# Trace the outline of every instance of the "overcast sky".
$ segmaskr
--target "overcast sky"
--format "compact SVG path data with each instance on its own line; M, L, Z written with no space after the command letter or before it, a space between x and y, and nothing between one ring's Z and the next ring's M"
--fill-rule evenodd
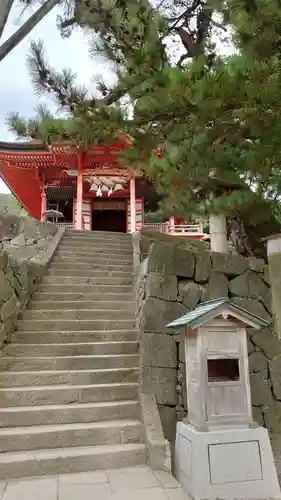
M26 65L26 56L28 52L31 40L43 39L48 57L52 66L59 70L63 67L70 67L77 75L79 83L86 84L89 88L93 83L93 75L102 74L105 79L111 79L110 68L102 61L94 61L88 58L88 39L78 30L72 33L71 37L67 39L62 39L59 32L56 28L56 18L59 11L54 9L30 34L23 42L19 45L1 62L0 83L0 141L15 141L14 135L8 131L5 121L5 116L11 111L17 111L25 117L29 117L33 114L33 110L40 101L34 94L32 86ZM12 12L10 16L8 25L4 34L3 40L16 30L22 22L22 18L20 19L21 10L15 8ZM8 192L6 187L0 178L0 192ZM56 111L56 107L53 106L53 110Z

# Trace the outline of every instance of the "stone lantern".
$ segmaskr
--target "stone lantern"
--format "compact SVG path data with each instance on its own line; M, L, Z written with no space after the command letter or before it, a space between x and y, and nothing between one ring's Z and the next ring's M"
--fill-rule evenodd
M166 326L172 328L185 328L185 344L188 414L187 421L177 423L177 431L175 453L175 465L176 477L187 492L196 500L220 498L229 500L250 499L281 498L280 490L267 430L257 425L252 418L251 399L249 378L246 327L250 326L259 329L267 325L266 321L241 308L226 298L201 303L195 309Z

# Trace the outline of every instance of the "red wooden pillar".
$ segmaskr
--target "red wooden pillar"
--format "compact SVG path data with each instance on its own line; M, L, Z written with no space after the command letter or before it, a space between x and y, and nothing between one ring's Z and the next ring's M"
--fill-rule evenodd
M82 156L81 152L78 153L77 176L77 200L76 209L77 213L76 218L76 222L75 229L79 230L83 230L82 218L82 214L83 192L83 181L82 160Z
M46 219L46 215L45 214L47 210L47 199L45 189L45 187L44 182L41 187L41 220L43 223Z
M131 221L131 233L135 233L136 231L136 201L135 182L135 177L133 176L130 180L130 201Z

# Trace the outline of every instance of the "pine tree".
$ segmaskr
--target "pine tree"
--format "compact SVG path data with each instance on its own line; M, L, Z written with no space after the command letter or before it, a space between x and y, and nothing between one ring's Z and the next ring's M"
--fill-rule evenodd
M183 61L201 50L203 39L209 36L208 31L211 21L209 13L205 22L205 12L206 0L189 0L183 7L180 0L172 2L171 6L165 5L164 14L158 8L154 8L145 0L139 2L119 0L77 0L69 3L67 13L59 22L63 36L69 36L71 27L78 25L93 33L93 37L90 49L92 54L102 54L114 64L118 81L117 85L110 90L103 81L98 81L95 95L90 95L85 87L77 87L75 80L76 76L69 68L57 73L48 63L42 41L32 42L28 63L36 95L52 96L63 111L70 117L83 123L85 140L91 143L106 139L107 134L116 135L116 125L120 124L126 130L127 112L119 103L123 96L129 96L131 104L142 95L147 93L146 82L152 73L160 72L171 64L165 50L165 38L170 35L179 33L185 49L185 54L178 59L177 64L181 65ZM22 136L22 125L24 120L13 112L8 119L9 126ZM70 139L81 141L81 138L76 127L68 131ZM55 119L50 130L53 137L57 123ZM102 133L106 121L106 134ZM191 25L196 25L196 29L191 30ZM57 130L59 138L61 130ZM145 83L140 85L139 80Z
M225 60L206 50L195 57L190 64L181 70L169 67L147 79L147 94L138 99L133 120L129 131L135 139L135 147L131 154L138 162L141 157L144 164L150 165L150 173L162 186L166 192L166 201L173 211L179 209L182 213L213 214L227 214L237 248L245 254L251 253L251 233L255 226L270 231L280 229L276 218L280 211L280 121L279 116L280 90L280 33L281 9L278 2L262 0L249 2L231 0L218 6L234 27L236 45L240 53ZM162 151L161 158L151 153L157 146ZM249 237L245 237L247 228Z

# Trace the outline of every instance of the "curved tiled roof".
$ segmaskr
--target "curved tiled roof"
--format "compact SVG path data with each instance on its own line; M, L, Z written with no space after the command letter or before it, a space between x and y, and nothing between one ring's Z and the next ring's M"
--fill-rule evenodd
M49 150L48 149L47 145L41 143L41 142L34 140L30 141L20 142L6 142L0 141L0 152L20 152L38 152L38 153L42 152L46 152Z

